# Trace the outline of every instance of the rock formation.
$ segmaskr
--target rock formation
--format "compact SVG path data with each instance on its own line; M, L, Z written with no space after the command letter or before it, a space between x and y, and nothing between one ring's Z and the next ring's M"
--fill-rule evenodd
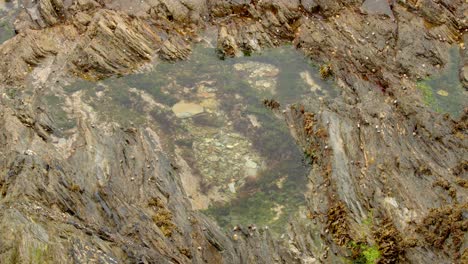
M444 1L370 1L284 0L149 0L139 1L117 0L38 0L33 3L25 0L15 22L17 36L0 45L0 156L0 263L339 263L347 260L366 261L367 253L374 249L380 253L379 263L466 263L468 258L467 239L468 213L467 168L468 164L467 111L458 119L432 111L424 103L416 82L438 72L448 63L449 48L456 46L462 59L459 76L466 89L468 54L465 47L468 27L468 6L464 0ZM287 122L295 125L299 143L314 159L309 179L313 189L307 195L307 217L290 222L285 238L277 239L267 230L243 227L228 234L201 213L193 210L182 186L177 166L162 150L157 133L149 126L125 126L112 122L96 125L97 120L77 98L65 98L58 88L58 83L74 78L96 80L137 71L150 62L161 60L177 61L189 58L193 44L202 41L205 31L217 31L217 46L221 57L241 56L267 48L291 43L308 57L328 66L332 77L341 89L340 97L332 101L307 98L295 106L284 109ZM77 127L71 135L65 135L49 115L49 106L40 99L45 91L56 91L61 101L70 100Z

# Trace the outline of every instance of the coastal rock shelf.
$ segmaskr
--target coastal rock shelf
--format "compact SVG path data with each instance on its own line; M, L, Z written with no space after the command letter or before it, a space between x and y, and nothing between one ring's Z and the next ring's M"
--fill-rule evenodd
M0 263L416 263L467 263L468 167L468 111L467 99L468 39L468 6L465 1L307 0L14 0L0 3Z

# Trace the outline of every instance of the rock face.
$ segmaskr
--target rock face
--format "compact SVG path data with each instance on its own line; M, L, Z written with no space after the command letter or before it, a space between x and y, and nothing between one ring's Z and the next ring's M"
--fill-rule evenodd
M384 11L361 13L362 1L307 1L147 0L138 5L127 0L81 1L41 0L27 4L15 23L17 35L0 46L0 102L0 263L86 263L95 261L105 263L339 263L345 260L370 261L368 252L377 252L380 263L465 263L468 257L466 236L468 223L467 158L467 112L458 120L432 112L422 101L422 97L416 88L417 80L437 72L447 62L449 46L459 45L463 63L460 67L460 75L466 86L467 53L462 42L466 38L468 6L462 1L398 1ZM189 58L191 47L206 28L217 28L219 53L223 56L235 56L291 42L307 56L330 67L334 79L342 90L341 96L332 102L307 97L296 106L283 109L288 123L294 126L299 143L313 161L306 217L292 220L283 239L274 238L267 229L240 228L227 235L201 213L192 210L186 192L182 187L178 167L162 150L158 135L150 125L125 127L111 122L99 124L85 104L57 93L63 101L69 100L77 121L77 128L68 134L62 132L48 113L50 107L41 100L44 90L55 91L55 84L73 76L92 80L132 72L153 59L178 60Z

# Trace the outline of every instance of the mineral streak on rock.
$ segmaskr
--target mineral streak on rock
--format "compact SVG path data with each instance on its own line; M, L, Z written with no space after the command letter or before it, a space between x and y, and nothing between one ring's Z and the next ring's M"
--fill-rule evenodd
M0 263L339 263L349 261L364 261L424 263L464 263L468 257L466 238L468 192L464 180L468 177L467 162L468 110L457 119L436 113L425 105L416 81L432 76L448 63L449 47L456 44L462 57L458 76L466 87L466 50L468 6L464 0L444 1L395 1L388 7L384 1L274 0L263 1L235 0L147 0L138 5L129 0L15 1L24 7L15 18L16 35L0 45ZM321 65L329 65L334 80L342 90L337 99L308 98L282 111L299 143L311 160L307 212L292 220L283 235L275 236L266 228L240 227L227 235L212 220L193 210L181 183L179 166L164 153L157 132L148 124L124 127L115 122L99 123L88 105L64 94L56 85L75 77L93 80L134 72L149 62L160 59L174 61L186 59L205 28L216 29L218 41L217 47L223 58L256 52L266 48L290 43ZM40 102L44 91L55 91L76 119L76 127L66 131L59 129L48 113L51 107Z

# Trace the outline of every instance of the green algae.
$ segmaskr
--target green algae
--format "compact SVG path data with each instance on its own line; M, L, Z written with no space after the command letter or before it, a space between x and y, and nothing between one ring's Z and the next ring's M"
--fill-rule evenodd
M268 226L277 233L283 231L290 217L294 216L305 203L304 195L306 191L310 166L291 134L287 125L277 114L263 105L263 99L274 99L284 106L297 103L305 96L336 96L338 91L329 81L320 79L317 66L312 66L310 61L291 47L267 50L259 54L252 54L248 57L219 60L214 49L197 46L189 60L175 63L163 62L153 65L152 69L146 72L103 80L96 83L85 81L77 82L64 88L65 92L72 95L80 91L83 102L92 107L102 121L114 121L124 125L130 123L153 123L162 132L161 136L167 140L167 150L173 151L178 147L195 174L201 177L201 189L217 186L221 194L229 198L226 202L213 203L204 212L217 220L220 225L227 228L240 224L244 225L255 224L261 226ZM224 144L215 138L226 136L239 135L239 145L216 155L212 158L236 158L235 152L245 153L247 147L251 153L246 154L258 165L258 172L254 178L244 179L242 175L235 176L232 172L243 171L244 162L230 165L238 160L229 160L225 165L214 162L205 163L205 158L210 158L209 153L203 153L205 149L196 148L208 138L212 144ZM190 118L182 119L176 118L170 109L173 105L182 100L199 104L214 101L219 106L213 107L205 107L206 112ZM150 96L158 105L150 107L138 94L144 93ZM236 182L236 193L230 193L227 186L232 181ZM256 127L252 127L247 116L254 118L260 124ZM301 74L313 80L314 89L306 82ZM205 151L219 150L226 146L213 146ZM263 85L274 89L264 89L258 83Z
M2 19L0 19L0 44L12 38L15 34L13 27L9 22L5 21ZM0 15L1 17L1 13L0 11Z
M450 56L448 64L445 67L440 73L435 75L430 78L418 82L417 87L422 93L425 104L429 106L439 113L448 113L456 118L461 115L468 99L467 91L465 91L459 77L459 72L460 56L458 47L452 47L449 51Z
M359 254L352 259L345 262L349 262L353 264L377 264L382 255L378 247L378 245L360 244L354 243L356 242L351 242L351 248L359 252Z

